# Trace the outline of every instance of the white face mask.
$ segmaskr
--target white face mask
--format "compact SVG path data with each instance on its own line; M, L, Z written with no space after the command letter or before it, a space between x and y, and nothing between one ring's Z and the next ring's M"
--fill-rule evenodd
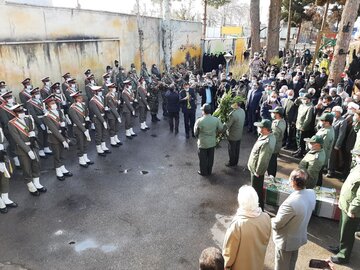
M72 84L71 87L72 89L76 89L76 84Z
M32 89L31 85L27 85L26 88L27 90L31 90Z
M261 134L261 128L259 127L257 127L257 130L258 134L262 135Z
M353 117L353 122L358 122L358 117L359 116L355 115Z
M274 102L278 99L274 98L270 98L271 103L272 102Z
M288 94L288 98L291 99L295 96L289 95Z
M355 160L357 165L360 165L360 157L358 156L356 156Z
M130 90L132 90L132 86L131 85L127 88Z
M96 94L100 97L103 95L102 91L100 91Z
M12 104L14 103L14 98L9 98L7 101L7 103Z
M350 115L354 115L354 111L350 110L348 110L348 114Z
M271 113L271 118L274 119L275 119L275 113Z
M306 105L307 103L307 101L306 100L302 100L302 104Z
M41 97L41 95L39 94L35 94L35 99L38 99L38 101Z
M320 122L319 125L322 129L324 127L324 123L322 122Z
M90 80L90 82L93 86L95 83L95 81L94 80Z
M19 113L18 116L20 119L24 119L25 117L25 113Z
M110 78L107 78L106 81L107 83L111 83L111 82Z
M57 110L57 105L55 104L51 104L50 108L52 109L50 110Z
M50 82L48 81L46 82L45 83L46 86L50 86Z
M311 143L308 143L307 146L309 150L312 150L313 146Z
M59 94L61 93L60 89L56 89L56 93Z

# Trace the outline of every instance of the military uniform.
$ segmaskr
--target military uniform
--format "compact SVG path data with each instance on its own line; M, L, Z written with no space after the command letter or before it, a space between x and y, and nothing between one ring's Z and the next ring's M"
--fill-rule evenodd
M104 153L112 153L106 146L106 142L105 142L107 135L107 131L108 127L105 112L109 110L109 108L105 107L104 98L102 95L99 95L99 92L101 92L101 87L92 87L92 91L96 91L96 93L89 102L89 109L91 113L92 117L92 121L95 126L95 140L97 151L99 155L104 156Z
M349 261L355 239L354 235L357 230L360 223L360 164L358 163L352 170L348 176L341 189L339 200L339 207L341 210L341 217L339 225L340 227L340 240L339 251L336 255L337 260L341 263L345 263ZM359 157L360 154L359 149L355 149L352 153ZM352 213L355 217L349 217ZM332 256L332 262L334 259Z
M106 95L105 100L105 106L109 109L106 113L107 121L108 119L109 128L110 142L112 147L117 147L122 144L118 137L118 133L120 129L121 118L119 113L117 109L120 102L119 101L117 97L117 93L112 90L116 90L116 87L114 83L108 85L110 92Z
M334 174L336 169L341 167L340 164L341 164L340 160L341 154L342 148L341 150L346 135L347 127L347 122L342 115L339 118L334 120L333 124L334 134L335 135L333 148L331 152L329 163L328 174L330 177Z
M297 153L302 156L305 152L305 145L304 138L311 136L312 130L313 129L312 125L314 116L314 112L312 103L310 102L306 104L301 104L298 109L298 114L296 122L296 137L298 150Z
M88 159L87 153L87 142L91 140L87 126L87 122L90 121L87 106L80 101L76 101L70 106L69 111L69 115L72 121L73 125L73 132L76 139L77 150L77 154L79 158L79 162L80 166L84 167L88 167L89 164L93 164L93 162ZM71 95L75 99L81 95L81 93L75 93Z
M160 120L157 116L159 108L159 85L158 85L154 82L152 82L149 86L149 87L148 91L149 95L147 99L150 108L150 112L152 119L151 121L154 122L160 121Z
M226 130L227 137L228 141L228 147L229 161L227 165L228 166L235 166L238 164L240 148L241 141L243 133L243 129L245 121L245 113L243 109L239 108L232 111L229 116L229 120L225 123L224 127Z
M103 91L103 95L106 96L109 91L108 87L106 86L109 84L111 84L111 77L109 73L107 73L103 74L103 76L104 82L102 87Z
M270 133L266 136L262 135L258 138L253 147L249 157L248 164L247 163L251 176L251 184L254 188L258 194L260 207L264 209L263 185L264 181L264 175L267 169L276 144L276 139L274 135ZM263 120L261 123L265 121L271 121L267 120ZM271 128L271 123L268 127Z
M194 133L198 138L197 144L198 148L199 161L200 169L199 174L206 176L211 174L214 160L214 154L216 143L216 137L217 133L221 132L223 128L223 125L219 119L209 114L206 114L197 120L194 126ZM203 109L207 106L209 106L208 104L204 104ZM210 108L208 111L210 112Z
M128 86L125 86L125 88L122 93L122 97L124 104L123 108L123 112L125 120L125 124L126 136L128 139L132 139L132 137L137 135L133 132L133 117L135 114L135 110L133 106L135 98L135 96L132 90L128 87L129 81L127 80L123 82Z
M69 72L65 73L62 77L64 78L64 82L61 85L62 92L65 93L69 86L69 85L68 81L71 77Z
M328 165L329 160L331 152L333 147L335 135L334 130L332 126L331 126L327 128L322 128L317 131L316 135L318 135L322 137L324 142L323 144L323 148L325 153L325 162L324 166L327 167Z
M140 85L137 90L138 94L139 106L139 121L141 126L141 130L145 131L150 128L146 125L147 112L150 108L148 102L147 103L147 98L149 95L146 88L146 84L144 85Z
M14 140L16 144L16 151L19 158L21 167L23 172L24 179L28 187L30 193L35 196L39 196L40 192L46 192L46 188L41 185L39 181L40 173L40 161L38 153L39 148L36 139L36 134L37 132L35 123L31 116L29 116L22 118L17 117L9 121L9 131ZM15 109L19 108L20 105L16 105Z
M320 173L322 177L322 169L326 161L326 155L324 149L321 149L317 151L315 150L310 150L301 161L300 160L299 167L300 169L304 169L308 172L309 176L308 183L307 181L306 188L313 189L317 184L319 180L320 175Z

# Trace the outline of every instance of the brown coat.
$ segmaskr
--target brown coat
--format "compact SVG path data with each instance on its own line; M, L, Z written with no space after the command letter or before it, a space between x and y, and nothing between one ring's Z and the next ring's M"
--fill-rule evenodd
M271 234L271 224L270 217L265 213L261 213L259 217L250 218L240 215L236 215L226 232L223 248L223 254L225 262L225 269L242 270L259 270L264 269L264 261L267 247Z

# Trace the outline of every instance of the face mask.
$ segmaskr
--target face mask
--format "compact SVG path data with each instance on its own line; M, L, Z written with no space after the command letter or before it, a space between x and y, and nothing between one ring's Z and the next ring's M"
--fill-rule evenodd
M52 109L50 110L57 110L57 105L55 104L51 104L50 108Z
M257 133L260 134L261 134L261 128L259 127L257 127Z
M24 119L25 117L25 113L19 113L18 116L20 119Z
M325 107L329 106L328 105L327 103L323 102L322 101L322 105Z
M341 94L343 91L343 89L341 88L337 88L337 94Z
M322 129L324 127L324 123L322 122L320 122L319 125Z
M333 83L328 83L328 87L332 87L333 85Z
M284 80L284 76L280 76L279 78L280 80Z
M127 88L130 90L132 90L132 86L131 85Z
M291 99L295 96L289 95L288 94L288 98Z
M313 147L311 143L308 143L307 146L309 150L312 150Z
M46 87L47 86L50 86L50 82L45 82Z
M359 116L355 115L353 117L353 122L358 122L358 117Z
M274 119L275 119L275 113L271 113L271 118Z
M107 78L106 81L107 83L111 83L111 82L110 78Z
M274 79L275 77L276 76L272 75L271 74L270 79Z
M286 95L283 93L279 93L280 97L284 97Z
M94 85L95 81L94 80L90 80L90 83Z
M76 88L76 84L72 84L71 87L71 88L75 89Z
M27 90L31 90L31 85L27 85L26 88Z
M359 165L360 163L360 157L358 156L356 156L355 160L357 165Z
M56 89L56 93L59 94L61 93L60 89Z
M353 111L349 109L348 112L349 115L354 115L354 111Z
M296 84L299 82L297 80L293 80L293 83Z
M35 94L35 99L40 99L41 97L41 95L39 94Z
M347 83L348 79L349 78L344 78L344 82L345 80Z
M306 100L302 100L302 104L306 105L307 103L307 101Z
M124 74L126 72L124 70L120 70L122 71L120 72Z
M13 98L9 98L7 101L7 103L12 104L14 103L14 99Z
M267 79L267 77L263 77L263 80L266 81Z
M335 112L331 112L331 113L335 118L336 114Z
M101 97L103 94L100 90L97 94L97 96Z
M309 81L310 83L314 83L315 80L314 79L310 79Z
M189 88L185 88L185 91L188 92L189 90Z
M278 99L274 98L270 98L271 103L272 102L274 102Z

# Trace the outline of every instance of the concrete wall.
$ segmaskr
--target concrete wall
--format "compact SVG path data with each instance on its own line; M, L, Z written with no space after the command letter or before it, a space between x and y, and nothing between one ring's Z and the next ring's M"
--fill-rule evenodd
M69 72L83 84L83 73L87 68L91 68L99 80L105 69L106 65L113 65L113 60L118 59L127 70L134 62L139 70L140 65L139 42L138 28L136 16L108 12L49 7L42 7L0 2L0 54L0 80L5 80L12 90L17 91L21 88L20 82L26 77L31 77L35 86L41 86L40 79L45 76L50 76L53 82L60 81L62 73ZM197 59L201 54L200 48L201 24L197 23L180 21L172 21L172 49L173 65L183 63L188 59ZM157 18L144 17L139 21L144 33L144 59L148 66L154 63L160 66L163 58L161 20Z

